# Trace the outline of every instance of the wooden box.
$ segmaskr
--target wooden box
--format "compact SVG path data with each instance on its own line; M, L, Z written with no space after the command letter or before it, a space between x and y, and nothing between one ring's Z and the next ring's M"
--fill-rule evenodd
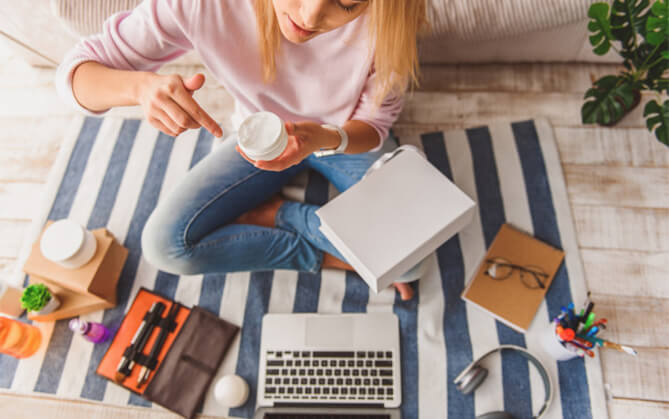
M40 245L41 235L33 245L31 252L23 268L24 272L28 273L30 283L44 283L52 290L60 300L60 306L56 311L43 315L37 315L33 312L28 313L28 319L39 321L52 321L76 316L98 310L114 307L117 300L116 289L118 281L127 257L128 251L113 236L108 230L103 228L92 231L97 241L96 253L88 263L77 269L68 269L46 259L40 251Z

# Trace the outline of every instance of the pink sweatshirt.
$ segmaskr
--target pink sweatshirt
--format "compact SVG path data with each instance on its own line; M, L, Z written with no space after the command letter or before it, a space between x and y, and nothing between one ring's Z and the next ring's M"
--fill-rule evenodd
M373 150L379 150L388 133L389 129L400 113L403 103L402 97L388 96L375 113L373 107L373 86L376 78L372 66L372 55L368 53L366 13L343 26L314 38L302 44L294 44L281 37L281 52L277 56L277 74L273 84L263 85L260 54L257 42L255 15L251 0L146 0L135 9L114 14L105 22L103 32L81 40L65 57L56 74L56 86L62 98L86 114L99 115L105 112L91 112L79 105L72 92L72 74L77 65L85 61L96 61L113 68L128 70L155 71L164 64L193 49L197 51L203 63L225 89L235 98L236 104L231 120L236 130L247 115L259 111L270 111L287 121L310 121L340 125L351 119L363 121L375 128L381 141Z

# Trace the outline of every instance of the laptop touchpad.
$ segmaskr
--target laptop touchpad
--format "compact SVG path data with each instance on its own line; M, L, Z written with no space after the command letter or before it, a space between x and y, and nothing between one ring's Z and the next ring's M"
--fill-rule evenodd
M353 343L354 324L351 318L332 318L325 317L321 318L307 318L306 326L305 333L306 331L305 341L307 346L318 347L338 347L349 348Z

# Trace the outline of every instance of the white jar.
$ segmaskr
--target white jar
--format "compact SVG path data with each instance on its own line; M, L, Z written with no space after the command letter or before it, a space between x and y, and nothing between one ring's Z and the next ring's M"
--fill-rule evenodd
M241 406L245 403L248 398L249 392L249 386L243 378L235 374L231 374L223 377L217 382L214 388L214 395L216 399L222 406L234 408Z
M552 321L547 328L542 331L541 341L546 352L555 359L559 361L564 361L576 358L578 354L567 349L564 345L558 338L556 331L556 326Z
M67 219L62 219L51 224L45 231L40 242L40 250L45 258L62 266L68 269L76 269L84 265L90 261L96 253L97 247L97 241L93 233L84 228L74 221Z
M288 137L283 121L276 114L269 112L258 112L251 115L242 122L238 131L238 144L243 152L252 160L272 160L279 156L286 149Z

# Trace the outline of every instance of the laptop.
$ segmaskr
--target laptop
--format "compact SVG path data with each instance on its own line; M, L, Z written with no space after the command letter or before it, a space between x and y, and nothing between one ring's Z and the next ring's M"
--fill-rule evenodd
M401 398L401 372L398 317L392 313L334 314L266 314L263 319L258 380L258 407L254 419L309 418L313 417L352 418L399 419Z

